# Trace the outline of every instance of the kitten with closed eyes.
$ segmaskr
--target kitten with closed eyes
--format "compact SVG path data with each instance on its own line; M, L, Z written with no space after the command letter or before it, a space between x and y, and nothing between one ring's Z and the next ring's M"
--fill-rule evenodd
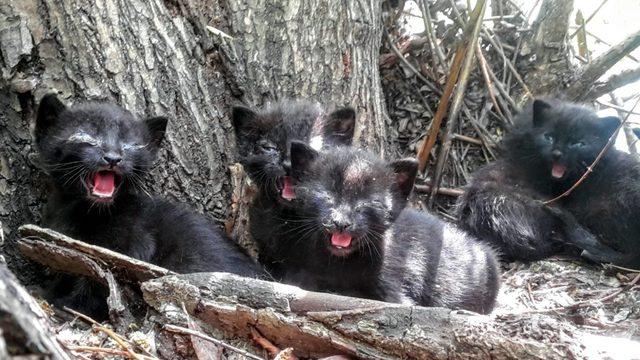
M44 225L79 240L107 248L182 273L213 271L224 271L252 277L262 275L261 269L206 218L183 206L141 191L143 178L148 177L166 130L167 118L155 117L140 121L122 107L105 103L86 103L67 107L54 95L47 95L40 101L34 130L35 144L52 185L45 210ZM72 307L100 318L106 314L106 292L98 285L82 279L76 281L69 277L58 283L51 295L55 303Z
M302 142L291 142L292 180L296 196L289 209L276 211L263 220L263 231L268 233L279 264L282 281L310 290L334 292L340 294L402 303L463 309L486 313L492 310L499 285L499 274L496 257L492 249L450 224L444 222L432 215L405 208L417 173L417 163L413 158L386 162L367 152L347 147L336 147L319 153Z

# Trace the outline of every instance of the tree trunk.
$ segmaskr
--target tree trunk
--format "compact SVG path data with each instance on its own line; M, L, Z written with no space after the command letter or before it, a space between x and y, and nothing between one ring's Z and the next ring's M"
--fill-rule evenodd
M0 187L0 219L9 235L5 248L10 264L26 281L28 272L15 255L14 232L20 224L39 221L40 206L46 193L41 174L29 159L34 157L29 128L36 103L45 92L58 91L69 103L91 100L114 101L140 116L163 114L172 118L157 168L149 182L158 192L185 201L221 221L228 217L231 188L228 167L235 158L233 133L228 114L230 105L242 101L256 106L270 99L303 96L323 102L350 103L360 111L356 135L361 143L381 153L385 150L385 114L377 69L381 29L380 2L331 0L321 2L267 1L167 0L9 0L0 5ZM208 31L207 25L222 32Z

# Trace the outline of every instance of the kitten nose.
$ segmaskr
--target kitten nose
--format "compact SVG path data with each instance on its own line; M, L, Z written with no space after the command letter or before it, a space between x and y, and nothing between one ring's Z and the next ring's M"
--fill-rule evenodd
M282 164L283 169L288 173L291 169L291 161L288 159L287 159L283 161Z
M107 153L102 158L105 163L110 166L115 166L119 164L122 160L122 158L120 155L113 153Z
M351 223L345 219L333 219L332 222L335 229L342 232L343 231L350 227Z
M558 150L553 150L551 154L552 154L552 158L555 160L557 160L561 158L562 154L562 152Z

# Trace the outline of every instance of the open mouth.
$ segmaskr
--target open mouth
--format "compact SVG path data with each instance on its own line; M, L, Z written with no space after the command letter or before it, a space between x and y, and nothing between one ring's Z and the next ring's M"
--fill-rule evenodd
M283 176L276 179L276 188L282 198L288 201L290 201L296 198L295 192L291 182L291 177L287 176Z
M331 237L329 249L331 253L335 256L347 256L355 250L356 246L356 242L351 234L342 232L335 232L331 233Z
M98 202L112 202L117 191L122 181L122 176L112 170L101 170L90 174L85 181L85 184L88 190L90 198Z
M552 163L552 167L551 174L552 178L557 179L561 179L565 176L567 168L566 165L561 164L557 163L553 162L555 163Z

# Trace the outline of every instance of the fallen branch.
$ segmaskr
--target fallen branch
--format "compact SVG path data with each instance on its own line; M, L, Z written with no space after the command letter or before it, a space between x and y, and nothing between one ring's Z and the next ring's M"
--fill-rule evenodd
M594 83L621 59L640 45L640 30L625 39L620 43L612 47L604 54L596 58L589 64L584 66L576 80L566 91L568 98L575 101L584 100L585 95L591 92Z
M161 313L168 304L183 304L191 315L208 324L225 331L229 336L250 338L253 326L272 343L281 348L292 347L299 357L314 357L331 356L337 353L363 358L419 358L440 359L463 358L536 358L554 359L583 357L583 352L593 351L596 345L584 342L578 329L547 316L534 314L529 317L512 317L507 321L495 321L490 317L467 312L460 312L439 308L428 308L391 304L330 294L308 292L296 287L222 273L203 273L170 276L145 282L142 287L145 300ZM532 331L527 324L543 320L547 326ZM563 337L553 336L559 332L563 333Z
M640 67L637 68L625 70L617 74L614 74L604 81L595 83L592 89L582 99L586 101L590 101L598 98L619 88L637 81L640 77Z

